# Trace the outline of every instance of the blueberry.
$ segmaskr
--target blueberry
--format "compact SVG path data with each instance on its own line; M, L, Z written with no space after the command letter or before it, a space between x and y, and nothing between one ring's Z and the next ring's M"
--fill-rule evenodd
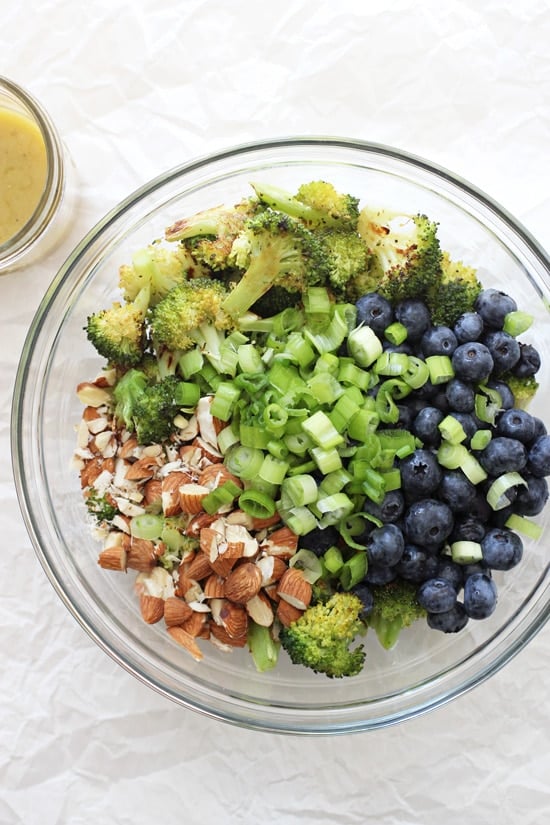
M430 325L431 320L430 313L426 305L422 301L414 299L407 299L398 303L395 309L395 318L399 322L407 329L407 336L408 340L414 342L420 340L423 334Z
M477 495L477 491L476 487L464 474L460 469L455 470L446 470L443 472L440 484L438 488L438 497L448 505L454 513L469 511Z
M492 569L506 571L516 566L520 561L523 555L523 544L521 539L517 534L510 530L505 528L494 528L486 534L481 543L483 559L487 566Z
M417 449L410 455L401 460L399 468L401 475L401 484L406 497L418 499L427 497L437 489L442 477L442 471L435 455L430 450L422 449Z
M535 375L538 371L541 365L541 360L540 355L533 345L519 343L520 353L520 357L514 366L512 371L515 376L522 378L524 378Z
M545 478L533 476L524 472L522 477L528 486L519 485L517 495L514 504L514 511L520 515L529 516L534 516L541 513L548 499L549 493L548 484Z
M397 404L398 414L398 418L394 425L397 428L405 429L409 431L412 425L413 416L413 412L408 405L401 404Z
M436 546L442 544L452 531L453 525L453 515L451 510L444 502L427 498L413 503L406 512L404 522L404 527L407 541L422 547Z
M453 331L459 344L477 340L482 336L484 325L481 316L475 312L466 312L461 315L455 323Z
M439 558L436 576L444 579L450 582L457 593L459 592L463 584L463 570L462 566L452 561L450 557L443 556Z
M445 413L439 409L433 406L426 406L417 414L412 423L412 431L414 435L422 441L424 445L437 447L441 440L441 434L438 428L438 424L443 420Z
M378 336L382 335L384 331L393 321L393 310L391 304L382 296L375 292L365 294L356 301L357 317L357 323L361 323L371 327Z
M485 573L473 573L467 577L464 586L464 608L468 616L473 619L484 619L489 617L495 610L497 601L497 589L495 584L489 576Z
M438 630L445 633L456 633L462 630L468 622L469 618L465 610L464 606L461 602L457 602L450 610L440 613L432 613L428 612L427 617L427 621L428 625L431 629Z
M495 390L499 393L501 400L500 408L504 410L513 408L515 404L514 396L508 385L504 381L496 380L487 381L487 387Z
M387 566L374 563L370 563L363 581L372 585L380 585L387 584L392 581L397 577L396 566Z
M455 334L451 329L445 326L429 327L423 335L420 342L420 347L423 354L426 357L434 355L446 355L451 356L458 344Z
M502 330L491 330L484 337L483 342L487 347L493 360L494 366L494 371L499 374L512 370L520 359L520 345L516 339Z
M533 476L542 477L550 475L550 435L545 434L536 439L530 448L528 454L527 469Z
M458 346L451 357L452 366L456 377L466 381L481 382L487 380L492 373L494 364L493 359L489 350L483 343L476 341L465 343Z
M534 417L530 415L527 411L520 409L511 409L503 412L500 416L497 423L497 432L499 435L517 439L526 445L534 439L536 429Z
M366 499L363 509L384 523L392 523L400 519L404 511L404 498L401 490L393 490L386 493L381 503L377 504L370 499Z
M475 397L475 391L471 384L456 378L450 380L445 387L445 393L450 409L454 411L463 412L470 412L474 409Z
M340 534L334 526L328 526L325 528L315 528L305 535L300 536L298 543L300 547L304 547L310 550L319 556L324 554L329 547L338 544L340 538Z
M547 431L546 424L539 417L533 416L535 423L535 434L534 438L536 439L543 435L547 435Z
M420 605L426 610L431 613L440 613L445 612L451 609L455 606L457 598L456 590L448 580L440 577L434 577L423 582L419 587L417 591L417 599Z
M400 353L411 355L413 354L413 349L411 345L406 342L397 345L390 342L385 339L382 342L383 349L385 352Z
M517 310L517 305L514 299L503 292L493 288L489 288L480 292L476 299L474 308L481 317L485 324L496 329L502 328L506 315L510 312Z
M458 514L455 519L453 531L451 537L452 542L459 541L471 541L479 543L485 534L486 531L485 522L473 515L469 512L468 514Z
M395 524L387 524L373 530L369 538L369 543L367 546L367 556L369 563L377 565L391 567L397 564L402 556L404 548L404 539L401 531Z
M361 619L366 619L371 614L374 604L374 597L371 588L365 582L361 582L352 588L352 592L360 598L362 604L362 608L359 614Z
M478 459L483 468L490 475L496 477L508 472L519 472L526 466L527 460L527 451L524 444L516 439L501 436L497 436L491 440L484 450L478 453ZM548 455L549 461L549 473L550 471L550 448Z
M399 576L408 581L415 583L420 583L436 575L439 564L438 557L425 549L409 543L406 543L404 549L402 556L400 560L396 566L396 570Z

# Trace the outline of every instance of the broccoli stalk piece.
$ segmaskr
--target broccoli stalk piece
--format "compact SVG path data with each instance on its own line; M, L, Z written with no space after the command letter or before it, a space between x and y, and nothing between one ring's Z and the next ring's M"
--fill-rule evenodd
M88 317L85 329L89 340L100 355L107 359L110 364L123 367L133 367L143 358L145 331L145 320L149 302L149 287L144 287L138 293L133 301L125 304L114 302L111 307L97 312Z
M160 443L169 438L176 428L173 420L181 409L179 390L180 381L176 376L171 375L159 381L151 382L145 373L137 369L131 369L118 380L113 390L113 396L115 404L114 411L115 418L122 422L127 430L135 432L139 444Z
M174 289L160 302L153 309L151 315L151 324L152 336L157 348L164 348L170 352L185 351L198 345L211 362L219 364L221 356L221 348L225 340L225 331L231 327L232 322L222 307L228 292L218 280L201 278L182 284Z
M376 290L394 304L407 298L425 299L434 289L439 282L441 268L441 251L437 233L437 225L424 215L402 215L384 210L375 211L367 208L360 213L358 225L359 234L365 239L373 257L374 270L378 275L378 283Z
M256 183L251 184L260 202L274 210L282 212L305 223L309 227L322 227L344 229L356 229L359 214L358 199L348 194L339 193L332 184L324 181L313 181L301 185L295 196L281 188L270 184Z
M123 264L119 269L119 286L126 300L133 301L141 290L148 287L150 292L150 305L154 306L172 289L179 284L193 278L208 275L207 271L200 267L183 246L172 248L156 244L151 244L146 247L135 252L131 264Z
M324 602L319 602L311 606L295 621L280 631L280 639L282 646L287 652L294 664L300 664L332 678L357 675L362 669L365 659L363 644L350 650L350 646L364 625L359 618L363 608L361 600L352 592L339 592L334 594Z
M228 265L228 259L233 242L244 227L245 222L254 212L257 206L250 200L245 200L232 207L221 206L208 209L178 221L165 230L165 238L169 241L179 241L192 257L196 261L214 271L218 271L226 269Z
M381 645L386 649L394 647L403 628L410 626L417 620L426 616L426 612L417 601L416 594L417 589L415 585L404 580L397 579L385 585L379 585L372 588L374 599L373 608L366 620L369 627L374 630Z
M443 252L441 259L441 270L438 282L430 289L426 297L426 301L431 313L433 324L452 327L460 315L466 312L473 311L475 301L482 288L475 269L460 262L453 261L447 252Z
M325 281L330 271L329 260L320 240L298 220L282 213L267 209L247 222L245 228L234 241L230 258L231 262L244 273L222 304L223 311L236 319L241 316L276 284L289 292L302 294L308 287Z

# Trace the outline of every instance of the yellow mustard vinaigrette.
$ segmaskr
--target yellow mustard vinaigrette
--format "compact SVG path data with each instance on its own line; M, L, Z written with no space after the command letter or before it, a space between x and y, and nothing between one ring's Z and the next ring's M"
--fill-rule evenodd
M7 108L0 108L0 244L4 243L18 233L29 221L39 203L47 178L47 154L44 139L40 130L35 122L25 115Z

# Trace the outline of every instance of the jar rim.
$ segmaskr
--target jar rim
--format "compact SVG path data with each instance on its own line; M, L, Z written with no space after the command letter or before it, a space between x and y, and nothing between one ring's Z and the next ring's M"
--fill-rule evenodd
M35 97L19 85L0 74L0 95L3 91L16 102L20 104L28 115L32 118L40 130L46 149L47 172L45 185L39 201L34 211L23 227L13 236L0 245L0 273L12 267L24 257L36 244L48 229L60 206L65 186L65 174L62 144L58 132L49 115Z

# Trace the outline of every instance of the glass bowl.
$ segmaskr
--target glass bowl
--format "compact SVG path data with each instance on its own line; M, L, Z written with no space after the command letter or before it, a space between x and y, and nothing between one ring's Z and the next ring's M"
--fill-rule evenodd
M304 137L239 146L173 169L140 188L106 216L73 251L46 293L28 333L17 375L13 407L12 444L15 479L24 519L40 562L61 599L91 637L124 668L153 689L185 707L248 728L300 734L334 734L368 730L396 723L441 705L479 684L509 661L542 628L550 612L548 557L545 539L527 543L523 563L500 579L497 611L486 621L471 621L462 633L447 635L428 630L422 622L405 631L393 651L382 650L373 633L367 636L367 663L362 675L337 681L290 664L284 655L275 671L258 674L246 650L226 654L205 643L203 661L198 663L168 637L163 627L144 625L133 590L133 576L107 573L97 565L97 542L89 535L78 477L70 465L75 443L75 427L83 411L74 391L79 381L92 379L103 365L82 332L88 315L116 299L117 268L137 249L163 234L164 228L182 216L223 202L234 203L250 192L250 180L268 181L294 191L303 181L322 178L370 203L411 212L424 212L440 224L441 245L455 257L476 266L485 285L503 288L536 318L532 330L544 363L539 374L541 387L532 411L543 418L550 399L550 340L547 309L550 296L550 262L546 253L519 223L477 188L427 161L386 146L336 138ZM547 530L550 512L538 518Z

